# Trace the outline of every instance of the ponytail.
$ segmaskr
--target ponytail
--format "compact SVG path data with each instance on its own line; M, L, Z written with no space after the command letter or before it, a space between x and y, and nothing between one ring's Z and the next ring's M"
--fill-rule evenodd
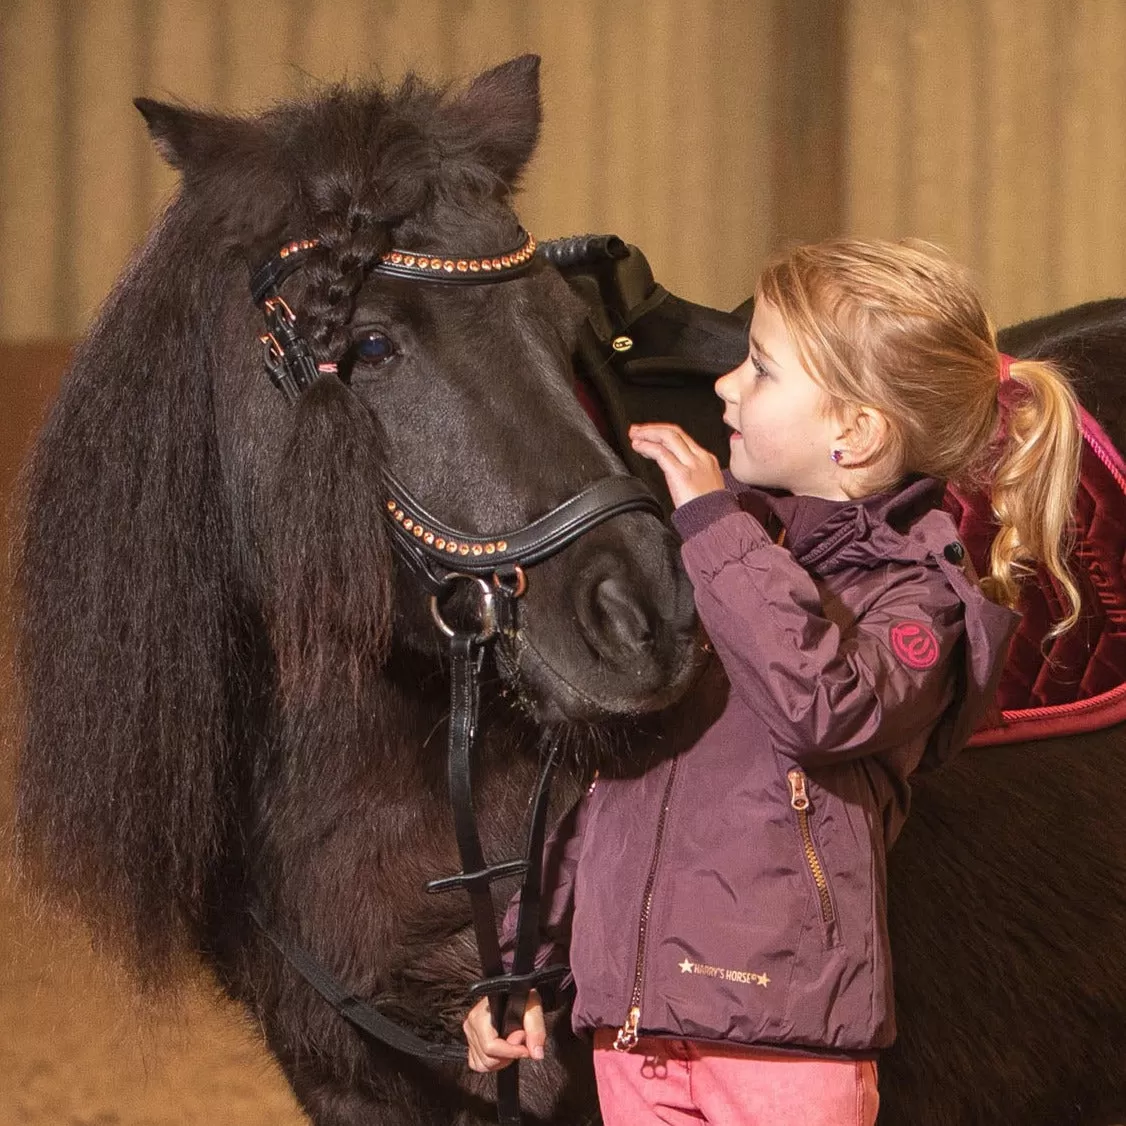
M1058 585L1066 612L1047 634L1052 638L1075 626L1080 610L1080 595L1067 563L1073 536L1073 503L1077 488L1081 442L1077 402L1069 385L1056 368L1044 362L1013 360L1000 394L1005 425L1001 448L991 478L992 509L1000 527L990 549L989 572L982 580L983 590L991 600L1013 608L1018 600L1020 579L1031 573L1037 561L1042 564Z

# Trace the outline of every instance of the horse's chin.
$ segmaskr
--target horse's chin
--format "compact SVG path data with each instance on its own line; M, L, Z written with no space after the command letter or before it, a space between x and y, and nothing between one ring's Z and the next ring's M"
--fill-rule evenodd
M514 640L498 647L496 657L501 676L519 685L521 701L535 722L548 725L562 723L597 723L616 718L635 717L663 710L679 700L699 676L707 661L707 652L700 637L687 638L679 650L677 660L667 675L645 679L610 674L594 665L580 674L570 670L565 671L521 631Z

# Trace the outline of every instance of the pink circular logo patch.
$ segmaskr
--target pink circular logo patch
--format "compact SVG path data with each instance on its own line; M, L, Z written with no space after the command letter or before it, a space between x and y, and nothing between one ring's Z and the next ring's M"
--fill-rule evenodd
M921 670L930 668L937 663L939 655L939 646L935 635L931 629L922 622L907 620L895 624L890 631L891 646L897 657L908 667Z

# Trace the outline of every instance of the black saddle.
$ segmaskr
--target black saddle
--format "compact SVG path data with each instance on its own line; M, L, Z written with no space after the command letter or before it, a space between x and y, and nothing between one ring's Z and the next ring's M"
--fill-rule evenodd
M747 354L750 301L729 313L683 300L656 283L644 253L613 235L587 235L546 243L540 250L557 266L588 307L588 318L581 333L576 355L577 394L603 434L623 458L631 472L643 479L669 510L671 506L662 474L653 462L635 455L627 438L630 423L670 420L679 424L701 444L726 462L728 446L721 402L714 393L715 379L742 363Z

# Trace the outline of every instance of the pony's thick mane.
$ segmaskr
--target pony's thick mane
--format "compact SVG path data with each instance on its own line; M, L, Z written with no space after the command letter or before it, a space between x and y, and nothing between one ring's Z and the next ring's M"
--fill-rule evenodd
M168 966L175 934L195 930L208 867L219 851L228 790L228 649L235 631L235 596L228 567L231 533L218 461L210 380L188 356L189 340L205 350L205 326L216 318L216 295L192 268L208 255L182 208L174 206L121 283L76 358L26 473L25 526L17 557L18 630L17 663L23 686L23 741L17 795L20 857L47 889L68 904L79 901L115 946L146 952L141 962L157 973Z

